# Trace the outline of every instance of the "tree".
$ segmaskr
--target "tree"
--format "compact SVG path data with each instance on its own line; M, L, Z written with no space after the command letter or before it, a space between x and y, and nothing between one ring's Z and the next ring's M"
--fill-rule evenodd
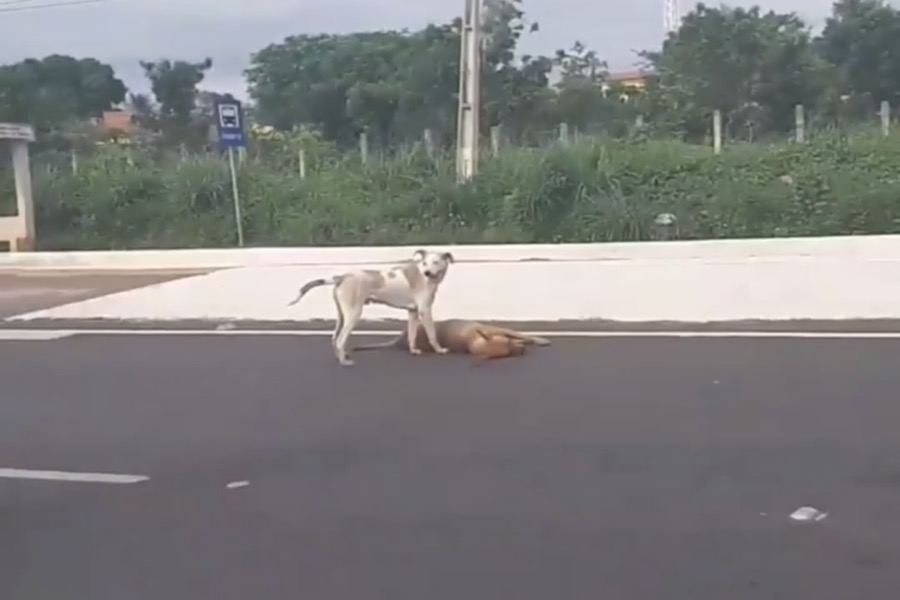
M164 59L156 62L141 61L140 64L151 84L151 90L158 105L158 115L160 126L167 136L179 138L183 141L192 137L197 131L191 131L192 117L195 110L199 84L204 80L206 71L212 67L212 60L208 58L203 61L196 63L179 60Z
M702 137L709 129L712 110L721 109L727 131L747 127L783 132L789 130L793 122L793 108L797 103L812 108L820 97L827 82L827 67L815 54L807 25L793 13L781 14L770 11L762 15L758 6L749 9L724 7L710 8L701 3L683 20L680 30L669 35L660 52L641 53L656 72L657 82L649 92L659 95L654 104L665 109L666 117L674 128L693 138Z
M277 44L272 44L253 55L250 68L246 72L251 97L257 102L260 122L282 129L289 129L298 125L312 125L328 139L349 145L360 131L367 130L386 143L393 137L420 136L424 127L444 127L454 113L458 63L458 33L449 26L430 26L416 33L391 31L337 35L294 35Z
M522 7L522 0L486 0L483 17L482 101L484 114L483 125L488 126L502 124L507 135L526 139L540 130L546 130L551 113L554 95L549 87L549 75L553 67L553 62L549 57L525 55L517 60L516 51L524 34L539 31L539 23L526 20Z
M431 25L417 32L388 31L335 35L303 35L289 37L254 54L247 76L251 97L257 100L260 122L285 130L300 124L317 127L327 139L350 145L360 131L366 131L384 144L420 138L425 127L448 141L454 137L457 108L461 22L459 18L446 25ZM536 25L527 25L519 6L522 0L491 0L486 4L484 18L484 46L482 86L485 128L502 122L506 127L533 126L533 115L547 107L550 96L547 76L552 66L549 58L528 56L516 59L515 46L525 29L536 30Z
M560 78L556 86L557 93L554 102L553 116L555 121L569 124L580 130L594 129L615 135L623 135L637 116L634 104L623 102L622 96L628 96L627 91L608 83L607 63L599 59L595 51L589 49L582 43L576 42L569 51L558 50L553 63L559 70Z
M828 19L821 35L817 42L817 47L823 58L836 67L839 76L838 91L840 95L867 95L873 103L885 100L896 102L900 87L900 12L880 0L841 0L833 5L832 16Z
M41 59L28 59L15 64L0 67L0 121L14 121L31 123L41 132L60 127L69 122L83 120L89 117L97 117L125 99L126 88L123 82L116 77L111 67L92 58L80 59L62 55L51 55Z
M133 114L138 124L143 128L151 130L155 130L159 129L159 117L156 105L150 95L141 93L135 93L128 96L127 107Z

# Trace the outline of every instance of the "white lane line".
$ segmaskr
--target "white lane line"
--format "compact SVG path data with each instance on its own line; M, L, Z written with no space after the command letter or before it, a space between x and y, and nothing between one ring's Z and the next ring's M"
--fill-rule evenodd
M11 329L0 329L0 341L48 341L66 338L76 334L74 332L65 330Z
M587 337L592 338L615 337L660 337L693 338L809 338L832 339L900 339L900 332L821 332L799 331L690 331L685 331L540 331L528 332L532 335L543 337Z
M47 470L39 470L8 468L0 468L0 478L42 480L118 484L131 484L146 481L150 477L139 475L80 472L71 472Z
M573 331L554 330L550 331L526 331L525 333L545 337L572 337L595 338L639 337L700 338L798 338L821 339L900 339L900 332L826 332L804 331L696 331L692 330L676 331ZM316 337L332 335L332 330L272 330L234 329L222 330L200 329L70 329L60 330L0 329L0 340L52 340L75 336L274 336ZM397 330L355 330L353 335L380 336L396 336L401 332Z

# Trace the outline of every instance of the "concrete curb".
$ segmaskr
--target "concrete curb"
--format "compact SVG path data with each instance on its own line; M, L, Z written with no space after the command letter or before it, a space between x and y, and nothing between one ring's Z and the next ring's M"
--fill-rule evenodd
M732 260L737 261L808 257L812 260L823 258L858 260L900 260L900 235L776 238L581 244L446 245L434 244L424 247L448 249L459 262L604 261ZM284 265L301 266L383 264L407 258L419 245L373 247L283 247L107 251L37 252L0 254L0 269L91 270L108 270L112 271L212 269Z

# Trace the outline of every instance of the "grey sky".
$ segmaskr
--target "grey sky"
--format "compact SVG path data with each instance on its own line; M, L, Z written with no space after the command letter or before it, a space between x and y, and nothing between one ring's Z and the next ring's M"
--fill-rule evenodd
M430 22L447 22L462 11L463 0L106 0L102 3L3 13L3 9L65 0L0 0L0 64L54 53L95 57L112 65L133 91L147 91L137 61L162 58L198 60L210 55L215 63L202 88L246 96L242 73L252 52L294 34L327 32L332 33L379 29L419 28ZM597 51L613 70L629 70L635 61L633 50L659 47L662 37L662 0L524 0L525 16L540 23L540 32L529 35L521 50L533 53L549 53L578 39ZM765 9L796 12L817 28L831 9L831 0L766 0L758 3ZM681 0L682 7L694 6L686 0ZM753 5L749 1L729 4Z

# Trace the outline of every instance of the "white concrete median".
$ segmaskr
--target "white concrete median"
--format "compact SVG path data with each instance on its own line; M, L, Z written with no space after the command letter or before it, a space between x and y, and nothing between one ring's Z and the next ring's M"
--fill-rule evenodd
M577 244L448 245L432 244L452 251L459 262L584 261L681 260L739 260L755 258L823 257L864 259L897 257L900 252L900 236L896 235L744 239L623 243ZM0 254L0 268L47 270L129 271L134 270L195 270L263 266L293 265L298 266L387 263L407 257L419 246L388 246L384 247L310 247L95 251L37 252Z
M450 270L435 307L436 318L450 317L513 321L583 320L706 322L752 320L900 318L900 236L765 240L529 247L525 246L492 246L490 252L452 248L461 260ZM21 315L13 320L56 319L182 320L205 319L234 319L268 321L333 319L335 315L330 292L316 289L296 307L286 306L303 282L345 270L373 257L404 257L410 249L270 249L273 264L228 269ZM367 319L403 319L399 311L372 306L366 310ZM305 253L307 266L286 265L276 256ZM327 262L328 257L341 257L341 262ZM546 260L521 261L541 256Z

